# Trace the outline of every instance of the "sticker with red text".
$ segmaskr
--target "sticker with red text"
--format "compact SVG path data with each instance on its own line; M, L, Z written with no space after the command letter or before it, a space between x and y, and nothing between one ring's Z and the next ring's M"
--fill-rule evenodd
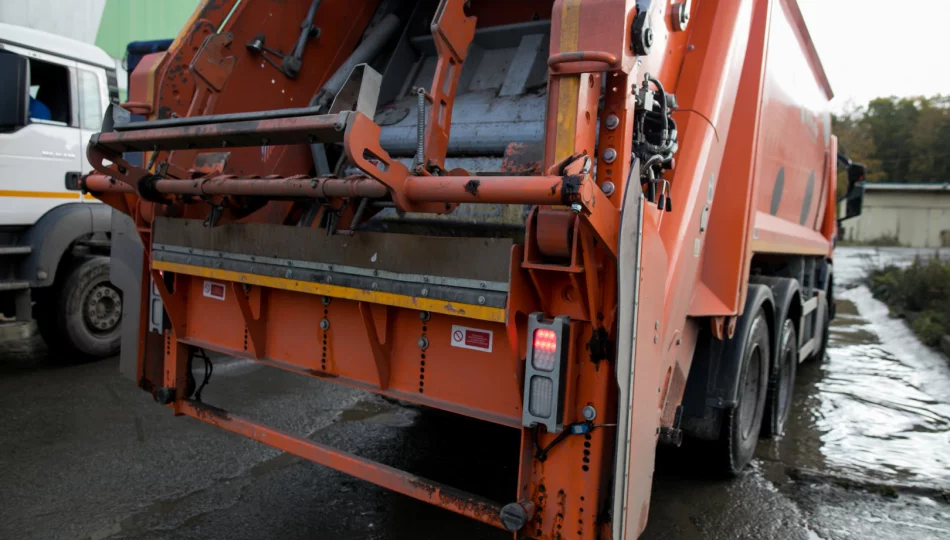
M487 352L491 352L493 344L493 332L491 331L453 325L451 337L451 346Z
M209 281L204 281L203 288L203 296L219 300L225 300L225 284Z

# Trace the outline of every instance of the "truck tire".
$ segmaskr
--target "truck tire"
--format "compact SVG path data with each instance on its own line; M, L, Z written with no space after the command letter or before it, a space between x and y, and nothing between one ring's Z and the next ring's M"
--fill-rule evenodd
M779 346L775 372L770 375L763 427L763 435L767 437L779 436L783 433L792 405L794 388L798 362L797 339L794 323L790 319L786 319L783 324L779 336Z
M811 358L819 363L825 362L830 330L830 322L836 315L836 304L833 297L834 291L833 273L828 280L825 315L822 326L822 335L819 347ZM808 360L808 358L802 360Z
M766 401L770 345L767 316L764 310L759 309L746 336L746 342L732 350L742 355L737 401L736 406L726 411L718 444L720 451L720 464L726 473L733 476L741 472L753 457L761 429Z
M122 305L121 292L109 282L109 258L98 256L79 259L61 275L62 280L46 295L37 320L40 331L56 362L69 363L91 358L101 358L116 354L119 348L120 340Z
M822 335L820 345L818 349L814 354L813 359L820 364L825 361L826 353L829 340L831 312L830 311L831 307L829 302L828 310L826 310L826 315L823 322L822 329Z

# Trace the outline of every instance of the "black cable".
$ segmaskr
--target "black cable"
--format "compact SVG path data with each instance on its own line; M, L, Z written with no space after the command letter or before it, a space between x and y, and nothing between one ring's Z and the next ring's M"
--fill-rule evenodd
M192 348L189 352L187 367L187 387L189 396L193 395L194 389L196 388L197 384L196 380L193 373L193 365L194 353Z
M663 153L668 150L671 142L669 135L669 109L667 95L661 82L656 78L648 74L646 76L647 80L651 82L657 87L657 91L660 96L661 110L661 114L663 125L662 135L661 139L665 141L662 147L666 148Z
M201 400L201 393L205 386L210 382L210 378L213 373L213 364L207 354L203 349L192 349L192 357L196 356L202 359L204 363L204 376L201 385L198 386L194 394L194 400L200 402ZM191 359L189 359L189 377L191 377L190 381L194 382L193 375L190 368L191 366Z
M575 425L587 424L588 428L584 433L588 433L592 430L593 425L587 422L579 422L579 423L566 426L564 428L555 438L550 444L543 448L540 447L540 443L539 436L540 426L536 427L534 435L535 441L535 445L537 450L536 455L536 459L541 462L544 462L547 458L547 453L573 433L571 428Z

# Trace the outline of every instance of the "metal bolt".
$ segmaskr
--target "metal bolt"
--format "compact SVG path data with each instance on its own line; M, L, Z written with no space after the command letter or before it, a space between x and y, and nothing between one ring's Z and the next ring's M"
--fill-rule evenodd
M485 296L480 296L479 295L478 300L479 305L483 305L486 303L486 299Z
M592 421L596 418L597 414L596 410L593 406L587 405L582 410L582 415L584 419L588 421Z
M689 13L691 0L686 0L686 1L676 4L673 10L673 27L674 31L684 31L688 24L690 17Z
M500 519L506 530L514 532L521 530L533 517L535 510L535 504L529 501L522 501L507 504L500 510Z
M610 181L607 181L601 184L602 192L607 196L611 196L615 191L615 187L614 183Z
M320 328L324 331L328 330L330 326L330 323L328 319L325 318L321 320L320 324Z
M429 340L425 336L421 336L418 341L418 345L420 349L425 350L428 348L429 344Z
M660 327L659 321L657 321L659 320L655 321L655 329L657 329L657 331Z
M681 338L677 338L676 343L677 346L681 345L682 341Z
M292 274L292 270L287 270L285 274L286 279L287 278L291 278Z
M658 335L654 335L654 343L658 343Z
M428 311L421 311L420 314L420 320L423 322L427 322L430 318L430 312Z
M426 297L428 296L429 292L427 288L423 288L421 291L421 296Z
M618 116L614 114L609 114L605 120L605 125L608 130L613 130L617 128L619 124L619 120Z
M378 288L378 284L374 282L371 286L372 290L377 290Z
M331 302L331 297L325 296L322 297L322 302L324 306L329 306Z
M617 156L617 153L615 149L611 147L612 148L608 148L604 151L602 156L605 162L609 164L614 162Z
M646 28L645 32L644 30L643 41L644 45L649 49L652 45L654 41L654 36L652 28Z
M578 203L573 203L571 206L571 211L576 214L579 214L582 210L582 206Z

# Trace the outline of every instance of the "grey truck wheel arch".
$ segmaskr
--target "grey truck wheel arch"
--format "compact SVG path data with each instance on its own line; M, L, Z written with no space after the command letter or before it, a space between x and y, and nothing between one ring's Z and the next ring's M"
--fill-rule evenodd
M64 255L73 243L94 233L109 233L111 229L112 208L104 204L86 203L71 203L59 206L46 213L24 234L21 243L32 247L32 252L21 263L19 275L28 280L33 288L47 287L53 284L60 263Z

